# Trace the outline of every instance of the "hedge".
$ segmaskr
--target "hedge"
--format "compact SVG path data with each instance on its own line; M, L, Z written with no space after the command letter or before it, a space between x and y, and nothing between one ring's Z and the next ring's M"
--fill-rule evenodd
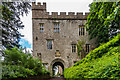
M64 70L64 75L66 79L70 79L83 78L103 78L107 79L120 78L120 59L119 61L120 57L120 34L118 34L118 35L108 42L104 44L103 44L89 53L86 57L75 64L73 64L75 65L71 67Z

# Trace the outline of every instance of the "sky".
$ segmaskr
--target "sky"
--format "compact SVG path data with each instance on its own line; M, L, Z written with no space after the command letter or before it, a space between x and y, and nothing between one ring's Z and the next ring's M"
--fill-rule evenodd
M40 3L46 2L47 6L46 4L47 8L47 12L50 12L51 15L51 12L58 12L59 15L61 11L62 12L76 12L74 13L79 12L81 12L86 13L84 12L89 12L89 4L92 3L93 0L36 0L36 2L42 2ZM24 29L20 30L19 30L22 35L23 35L25 36L21 38L23 39L21 39L19 44L21 44L23 48L26 47L28 51L29 49L30 53L32 49L32 12L31 10L27 16L25 14L24 17L21 17L22 23L23 21Z

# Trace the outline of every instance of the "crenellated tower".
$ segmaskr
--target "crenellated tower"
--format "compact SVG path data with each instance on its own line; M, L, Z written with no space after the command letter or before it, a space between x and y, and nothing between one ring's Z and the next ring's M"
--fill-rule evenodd
M60 15L58 15L58 12L52 12L51 16L48 11L47 13L46 3L42 3L44 4L42 6L40 2L36 4L36 3L33 2L32 5L32 18L33 42L33 56L35 57L39 57L46 69L47 69L52 73L54 69L53 69L55 65L59 65L63 68L59 68L62 69L70 67L76 62L80 60L86 56L89 52L91 50L96 46L95 41L96 40L89 40L89 36L85 28L85 24L87 21L87 17L89 14L87 11L84 16L83 13L84 12L77 12L75 16L75 12L68 12L68 16L66 13L67 12L60 12ZM79 57L77 52L77 48L76 44L79 43L77 42L82 40L86 43L82 46L84 46L84 51L86 51L85 53L81 52L81 54ZM59 71L62 73L62 70Z

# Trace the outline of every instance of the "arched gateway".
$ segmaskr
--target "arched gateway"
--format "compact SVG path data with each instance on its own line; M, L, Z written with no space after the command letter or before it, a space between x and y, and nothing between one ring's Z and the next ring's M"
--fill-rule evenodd
M38 56L39 58L42 62L46 69L47 69L52 73L50 74L54 73L52 71L54 67L54 66L58 65L61 66L62 70L63 70L66 68L70 67L77 61L81 59L87 54L88 54L91 49L95 47L95 39L89 40L89 36L84 26L86 25L84 25L87 21L87 17L89 13L85 13L85 15L84 16L82 12L78 12L77 14L74 14L74 12L68 12L68 14L67 16L65 12L60 12L60 14L59 16L57 12L52 12L52 14L50 15L46 8L46 3L41 4L41 3L36 4L36 3L33 2L32 5L32 22L33 40L33 56L36 57ZM81 41L81 39L85 42L84 47L86 54L82 54L82 52L80 57L78 57L78 56L76 43L77 45L78 41Z
M50 70L53 76L54 74L55 76L54 71L55 66L59 65L61 67L57 67L59 68L58 71L62 76L64 70L65 62L61 59L58 58L52 61L50 66ZM59 71L60 71L61 72L59 72Z

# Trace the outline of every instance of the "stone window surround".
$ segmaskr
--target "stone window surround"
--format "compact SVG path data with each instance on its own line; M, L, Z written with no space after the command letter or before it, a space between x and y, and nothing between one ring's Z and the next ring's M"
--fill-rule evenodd
M54 26L53 30L55 31L53 32L58 32L59 34L60 30L60 22L56 21L57 22L53 22Z
M79 36L81 36L85 35L85 26L83 25L79 25Z
M47 39L47 49L51 50L53 47L53 39Z
M39 23L40 27L40 32L44 32L44 23Z
M72 46L72 53L76 53L77 50L75 49L77 48L76 45L77 44L71 44Z

